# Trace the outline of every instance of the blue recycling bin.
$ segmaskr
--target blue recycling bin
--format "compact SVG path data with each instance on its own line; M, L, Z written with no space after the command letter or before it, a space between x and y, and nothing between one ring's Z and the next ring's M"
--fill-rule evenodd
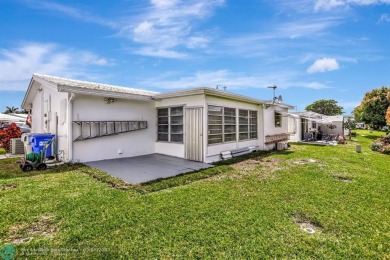
M40 153L44 148L45 144L46 144L54 138L56 136L53 134L30 134L30 141L32 148L32 152L35 153ZM49 156L54 156L53 152L52 145L49 145L46 150L46 158L51 157Z

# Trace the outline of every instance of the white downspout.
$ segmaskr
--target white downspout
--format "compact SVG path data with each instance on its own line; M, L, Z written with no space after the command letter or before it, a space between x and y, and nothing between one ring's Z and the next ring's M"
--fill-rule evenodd
M266 149L265 140L266 142L265 133L265 129L266 125L265 120L265 113L266 105L264 104L262 104L262 134L261 132L262 136L262 150L266 150Z
M68 163L72 162L73 156L73 122L72 124L73 118L73 102L75 95L74 93L70 93L69 98L68 96L67 113L68 133L67 132L68 142L68 156L67 161Z

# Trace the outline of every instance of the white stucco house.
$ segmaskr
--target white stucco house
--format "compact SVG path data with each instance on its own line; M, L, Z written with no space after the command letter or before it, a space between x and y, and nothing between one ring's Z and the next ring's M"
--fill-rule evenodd
M58 158L66 162L85 162L158 153L201 162L213 162L221 159L221 152L251 147L261 150L267 150L275 148L275 143L289 139L287 118L292 115L287 111L294 106L257 99L211 88L194 88L165 93L159 93L143 90L69 79L38 74L33 74L21 107L32 112L32 130L36 133L52 133L57 135Z
M316 132L321 131L325 135L348 135L348 129L344 129L344 123L348 118L341 115L337 116L328 116L313 112L310 111L306 112L292 112L296 119L292 122L290 118L289 123L290 142L299 142L307 140L307 134L310 138L310 134L314 131Z

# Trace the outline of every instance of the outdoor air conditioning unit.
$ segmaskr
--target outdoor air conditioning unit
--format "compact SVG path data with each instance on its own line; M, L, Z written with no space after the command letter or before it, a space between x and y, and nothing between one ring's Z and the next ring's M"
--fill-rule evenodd
M12 155L23 154L24 152L24 144L21 140L20 138L12 138L11 141L11 153Z
M284 150L288 149L288 142L278 142L277 145L277 150Z

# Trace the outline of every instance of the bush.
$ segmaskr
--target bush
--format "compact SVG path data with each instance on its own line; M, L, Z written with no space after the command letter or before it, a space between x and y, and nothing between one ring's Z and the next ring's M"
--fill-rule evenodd
M372 151L377 151L384 154L390 154L390 135L388 135L377 139L372 143L370 147Z
M378 150L380 153L381 153L390 155L390 144L383 146L384 147Z
M371 145L370 147L372 151L377 151L383 148L384 144L383 142L378 141L374 141Z
M1 130L0 133L0 142L1 146L5 149L6 153L10 151L10 143L12 138L20 138L22 133L21 133L20 129L15 123L11 123L6 130Z

